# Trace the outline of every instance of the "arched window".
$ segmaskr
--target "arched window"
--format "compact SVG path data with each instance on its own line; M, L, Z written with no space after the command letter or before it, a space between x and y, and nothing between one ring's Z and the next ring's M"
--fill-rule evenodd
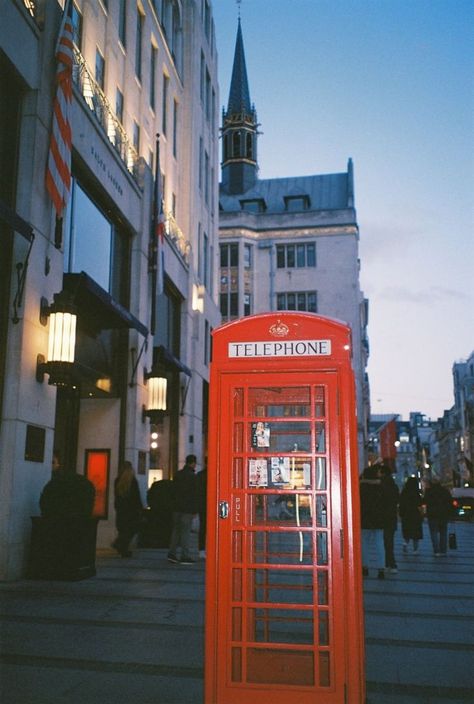
M246 139L246 157L249 159L253 159L253 143L252 134L248 133L247 132Z
M234 132L233 137L233 152L232 156L235 158L240 156L241 141L240 137L240 132Z

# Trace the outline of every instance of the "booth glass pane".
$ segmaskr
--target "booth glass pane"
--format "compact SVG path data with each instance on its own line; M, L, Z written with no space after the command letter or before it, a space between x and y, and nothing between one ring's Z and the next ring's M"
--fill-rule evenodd
M242 531L233 531L232 544L232 558L234 563L242 563Z
M233 569L232 573L233 577L232 584L232 597L233 601L242 601L242 569Z
M316 497L316 527L327 527L327 496L324 494L318 494Z
M303 417L311 415L310 387L306 387L250 388L248 391L248 415L258 417Z
M285 609L274 609L249 609L247 623L249 624L247 640L260 643L314 644L314 615L313 610Z
M249 488L267 488L291 490L308 489L312 488L311 458L292 455L279 455L271 457L250 457L248 460L248 484ZM282 511L282 518L284 518L284 511Z
M232 608L232 641L242 641L242 608Z
M318 531L316 536L317 540L317 565L328 565L328 536L326 532L322 532Z
M280 525L284 522L284 526L304 527L308 527L312 525L312 496L309 494L302 494L300 493L288 495L286 502L287 514L283 520L281 517L281 500L282 494L264 493L266 494L252 494L248 496L249 508L248 523L251 525Z
M233 682L242 682L242 653L241 648L237 648L233 647L232 650L232 676L231 678Z
M309 650L288 650L265 648L248 648L247 653L247 679L248 683L314 686L314 653Z
M247 583L248 594L247 599L251 602L275 604L281 603L288 604L313 604L313 571L272 569L254 569L248 570Z
M243 459L239 457L233 459L233 487L237 489L243 488Z
M328 574L326 570L319 570L317 578L318 578L318 605L328 605Z
M315 423L316 429L316 452L321 453L326 453L326 439L325 422L319 421Z
M319 653L319 686L330 686L330 657L329 652L324 651Z
M233 451L238 453L243 451L243 423L234 423L233 430Z
M249 424L248 434L253 451L278 453L282 454L292 452L307 452L311 451L311 426L310 422L304 421L257 421Z
M291 564L312 565L314 561L313 550L312 531L289 531L283 532L253 531L248 533L249 563L284 564Z
M243 388L233 388L234 410L234 417L242 417L243 415L244 401L243 403L244 397Z
M326 458L322 457L318 457L316 460L316 490L323 491L327 489L327 481L326 462Z
M320 610L318 614L319 645L325 646L329 644L329 625L328 612L326 611Z
M321 418L325 416L325 402L324 387L318 385L315 389L315 415L317 418Z

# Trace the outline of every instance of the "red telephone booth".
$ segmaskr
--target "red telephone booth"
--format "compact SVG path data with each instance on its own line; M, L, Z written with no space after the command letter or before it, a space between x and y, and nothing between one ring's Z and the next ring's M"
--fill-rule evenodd
M350 329L344 324L312 314L279 312L252 316L220 327L214 331L210 394L206 600L205 704L362 704L365 700L362 594L359 523L356 424Z

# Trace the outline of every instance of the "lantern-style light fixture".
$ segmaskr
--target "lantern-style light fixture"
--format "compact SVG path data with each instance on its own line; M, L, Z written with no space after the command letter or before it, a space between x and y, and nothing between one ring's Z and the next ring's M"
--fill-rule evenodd
M148 390L147 404L143 408L142 420L144 421L147 415L154 424L167 410L167 378L161 375L153 368L149 373L145 369L144 378Z
M54 303L50 306L45 298L41 298L40 321L45 326L49 318L49 331L47 360L42 354L38 354L36 377L37 381L43 383L44 373L49 373L49 385L65 386L70 385L75 356L77 314L69 293L63 292L54 295Z

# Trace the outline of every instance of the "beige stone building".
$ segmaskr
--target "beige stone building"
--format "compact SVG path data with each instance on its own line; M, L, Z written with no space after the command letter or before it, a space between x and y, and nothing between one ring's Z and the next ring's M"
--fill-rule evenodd
M221 319L216 302L218 124L217 56L211 3L206 0L75 0L72 4L74 55L72 98L72 178L70 198L61 228L56 227L52 203L45 187L45 170L50 139L56 67L55 50L62 14L62 2L0 0L0 239L2 244L0 311L0 579L16 578L24 573L30 537L30 516L38 514L41 490L50 477L53 450L68 471L92 475L96 458L102 476L98 545L109 545L114 535L113 483L122 460L131 460L136 471L143 499L150 479L171 476L188 453L195 453L201 466L205 456L209 332ZM67 296L77 316L74 363L53 364L48 346L53 300L61 306ZM165 224L163 289L154 296L155 276L150 261L156 145L156 134L160 134L160 166ZM151 378L167 379L166 408L150 414L148 395Z

